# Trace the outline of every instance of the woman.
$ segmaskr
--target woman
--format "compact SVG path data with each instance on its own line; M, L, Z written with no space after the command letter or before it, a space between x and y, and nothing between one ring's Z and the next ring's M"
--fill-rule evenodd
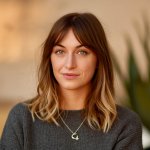
M17 104L10 112L7 120L4 129L1 139L1 148L6 150L11 149L20 150L22 149L27 150L31 149L38 150L56 149L63 150L135 150L142 150L142 126L139 117L132 111L115 104L114 79L113 72L113 68L106 36L102 26L98 19L92 13L71 13L63 16L55 22L44 44L41 63L39 69L39 83L37 89L38 95L34 98L26 102Z

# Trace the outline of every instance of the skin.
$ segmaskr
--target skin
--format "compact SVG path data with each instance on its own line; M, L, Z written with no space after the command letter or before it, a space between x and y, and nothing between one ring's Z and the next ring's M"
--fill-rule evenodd
M72 29L69 29L69 30L61 42L56 46L54 46L51 55L51 61L54 75L59 84L60 92L62 94L63 98L60 102L60 109L71 110L79 110L85 108L86 98L87 95L90 89L91 81L95 71L97 62L97 58L95 54L89 49L81 45L74 35ZM73 79L66 79L63 75L62 73L72 73L80 75Z

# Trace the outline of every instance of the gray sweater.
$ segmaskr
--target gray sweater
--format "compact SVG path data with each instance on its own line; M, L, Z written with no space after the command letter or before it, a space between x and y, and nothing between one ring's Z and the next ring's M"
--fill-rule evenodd
M72 134L60 119L61 126L56 126L55 123L49 123L45 121L42 121L35 116L35 122L32 121L31 115L27 107L21 103L19 103L13 107L9 114L3 131L0 143L0 150L143 150L142 143L142 126L141 121L136 113L128 109L118 105L116 105L117 111L117 117L114 123L108 133L104 133L101 131L91 129L88 125L87 120L84 123L80 128L77 133L78 133L79 140L72 139L71 136ZM81 112L85 109L81 110L72 110L66 111L65 115L62 115L63 119L73 132L75 132L83 120L80 116Z

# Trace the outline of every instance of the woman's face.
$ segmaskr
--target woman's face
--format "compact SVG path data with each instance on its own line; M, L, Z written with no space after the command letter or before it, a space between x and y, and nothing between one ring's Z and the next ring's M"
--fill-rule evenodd
M75 90L89 86L90 83L95 71L97 62L97 58L95 54L89 49L88 49L79 43L79 42L74 35L72 29L70 29L63 39L58 45L54 46L51 55L51 61L54 75L59 84L60 87L67 90ZM76 75L64 75L67 74L71 74L69 73L74 74Z

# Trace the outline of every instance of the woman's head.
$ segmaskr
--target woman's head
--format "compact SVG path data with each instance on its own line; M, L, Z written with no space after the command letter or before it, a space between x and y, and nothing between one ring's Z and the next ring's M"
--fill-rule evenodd
M51 60L53 72L54 76L57 81L60 88L61 89L74 90L78 90L82 91L81 89L85 90L84 91L89 89L90 87L92 78L95 72L96 67L97 63L97 58L94 52L88 48L86 47L76 39L72 30L72 28L70 28L67 32L65 36L58 44L54 44L54 46L51 53ZM77 76L66 76L66 74L73 74Z
M89 94L87 96L87 111L88 121L91 127L95 124L100 128L105 130L109 129L116 115L115 106L113 99L114 95L114 84L113 69L108 45L105 33L103 28L101 24L97 18L93 14L89 13L70 13L63 16L55 22L44 44L42 55L42 58L39 70L39 76L38 95L31 103L35 102L34 105L30 104L32 113L35 113L35 110L41 110L42 119L48 120L55 121L55 116L57 116L59 108L59 95L58 86L65 86L65 88L77 88L83 84L89 83L91 86ZM80 75L73 80L79 82L70 82L62 76L62 73L74 73ZM86 50L89 54L85 55Z
M50 70L48 68L47 73L45 70L45 74L49 74L48 69L50 72L52 77L53 81L57 83L57 81L53 75L52 71L51 57L50 57L54 47L58 46L64 39L69 31L72 30L74 35L80 44L81 45L88 49L97 56L97 67L100 69L95 70L95 75L93 79L93 82L97 77L95 76L101 77L102 79L103 70L105 73L105 75L111 91L114 96L113 83L113 70L109 52L108 44L104 30L100 22L99 21L93 14L89 13L71 13L62 17L56 21L51 30L45 42L44 47L43 56L42 60L44 65L42 67L46 68L50 67ZM71 74L74 70L64 70L60 73L71 72ZM93 59L93 68L95 68L95 62ZM93 86L95 87L95 83L99 83L96 81Z

